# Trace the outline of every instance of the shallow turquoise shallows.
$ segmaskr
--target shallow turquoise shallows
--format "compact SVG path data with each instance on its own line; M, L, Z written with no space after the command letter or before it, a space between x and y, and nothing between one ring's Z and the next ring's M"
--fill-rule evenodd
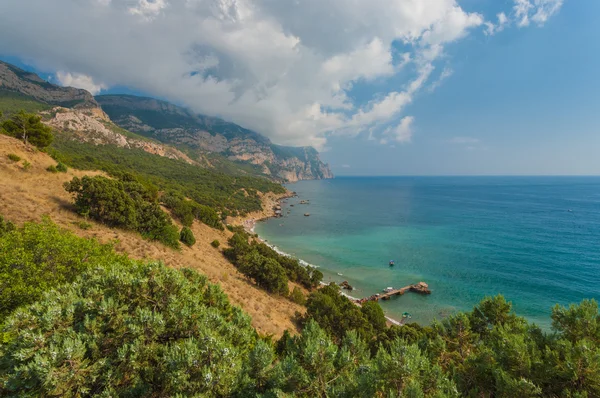
M325 282L346 280L358 289L350 294L356 297L369 296L387 287L396 288L421 281L428 283L433 293L428 297L410 293L381 303L387 315L398 318L406 311L412 314L412 320L425 324L458 311L469 310L486 295L502 294L513 303L515 311L546 329L550 327L550 313L552 305L575 303L585 298L600 299L600 177L398 177L374 178L370 177L301 182L288 186L300 196L286 201L283 207L284 217L257 224L256 232L278 249L319 267L325 275ZM309 200L310 205L299 204L300 200ZM395 261L395 267L389 267L390 259Z

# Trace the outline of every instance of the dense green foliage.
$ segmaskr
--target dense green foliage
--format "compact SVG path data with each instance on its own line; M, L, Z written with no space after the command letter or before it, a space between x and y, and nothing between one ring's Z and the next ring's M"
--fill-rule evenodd
M306 319L316 321L329 334L337 341L342 341L347 330L353 330L357 332L360 337L370 342L386 329L386 321L383 312L378 304L373 302L367 302L361 308L355 305L345 297L340 294L340 288L336 285L332 283L310 294L307 303L307 312Z
M192 231L189 227L185 226L181 229L180 236L180 241L186 245L191 247L192 246L196 243L196 240Z
M229 260L239 268L241 272L251 277L260 285L265 285L258 280L277 277L277 284L273 281L267 284L283 285L283 279L288 280L301 284L308 289L312 289L318 286L323 276L321 272L317 269L303 266L294 258L279 254L264 243L255 239L241 229L233 229L234 234L228 241L230 247L223 252Z
M7 155L8 159L14 162L17 162L21 160L21 158L17 155L12 153Z
M99 176L91 177L85 176L82 178L74 177L72 181L65 183L65 189L75 195L75 208L80 215L87 216L111 226L138 231L148 239L159 241L170 247L179 248L179 232L172 222L170 218L160 207L158 203L156 190L143 185L132 178L124 180L117 180Z
M223 251L225 255L241 272L255 281L260 286L270 292L284 295L288 295L288 280L298 283L309 289L315 288L322 279L322 273L316 269L302 266L296 259L281 255L273 250L265 244L254 239L249 242L251 236L242 231L237 231L228 241L230 248Z
M27 223L21 228L16 229L12 223L4 221L0 216L0 325L6 316L16 308L33 302L40 298L44 292L63 283L71 282L82 272L106 262L117 263L126 263L125 258L114 254L111 246L101 245L94 241L79 238L70 233L61 230L47 219L38 224L32 223Z
M51 128L41 122L41 117L22 110L13 114L7 119L2 122L0 131L4 134L20 139L26 144L30 143L39 148L46 148L51 144L54 138Z
M224 228L219 215L215 210L207 206L199 204L194 201L185 199L182 195L175 192L169 192L161 197L161 201L166 207L170 209L173 215L184 225L189 227L195 219L200 221L207 225L217 229L223 230Z
M232 393L243 370L242 361L252 347L256 338L248 317L240 309L232 307L218 287L207 283L207 278L188 270L181 271L171 270L159 264L146 264L127 268L117 267L108 270L100 268L89 271L70 286L55 292L50 292L40 302L18 312L6 322L5 331L14 337L0 349L0 389L5 395L14 394L23 397L54 396L165 396L204 394L211 396L227 396Z
M68 170L67 166L61 162L58 162L58 164L56 166L57 171L60 172L66 173Z
M216 240L216 239L212 241L211 244L212 247L217 248L221 245L220 244L219 240Z
M228 175L175 160L150 154L141 150L123 148L107 145L96 146L72 141L59 135L53 146L53 156L58 160L72 167L85 170L103 170L116 178L124 173L130 173L147 182L155 185L162 191L175 193L183 197L191 199L198 204L210 207L227 215L261 210L261 200L258 192L269 192L282 193L286 191L283 187L264 178L236 176Z
M553 333L547 334L514 314L503 297L486 298L469 313L459 313L429 327L413 325L387 328L383 323L381 308L374 302L359 308L338 293L337 287L329 286L310 294L307 317L300 335L292 336L286 332L276 344L258 337L245 313L230 305L221 290L193 271L169 269L157 263L143 264L130 261L94 241L77 238L46 221L17 229L0 218L0 237L3 273L0 297L4 307L15 286L23 286L35 293L14 302L18 308L5 320L0 341L0 396L36 397L41 396L112 396L295 397L572 397L600 397L600 315L596 301L586 301L568 308L557 306L552 310Z

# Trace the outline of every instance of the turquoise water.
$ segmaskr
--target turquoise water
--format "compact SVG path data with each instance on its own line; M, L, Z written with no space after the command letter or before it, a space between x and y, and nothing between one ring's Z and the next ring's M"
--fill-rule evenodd
M555 303L568 304L587 298L600 299L600 178L592 177L413 177L373 178L369 177L300 182L288 186L300 196L289 200L283 206L284 217L257 224L256 232L280 250L320 267L326 282L347 280L358 289L350 293L356 297L370 296L388 286L399 287L421 281L428 283L433 293L429 296L407 294L382 303L386 315L398 317L405 311L411 312L415 321L425 324L457 311L469 310L485 296L501 293L512 302L517 313L547 329L550 325L549 312ZM298 204L301 199L309 199L310 205ZM396 267L388 267L391 259L395 260Z

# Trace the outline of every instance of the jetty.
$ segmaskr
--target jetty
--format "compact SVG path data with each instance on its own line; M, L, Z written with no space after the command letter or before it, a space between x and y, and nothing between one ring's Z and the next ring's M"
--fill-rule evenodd
M376 294L371 296L367 298L360 299L355 302L361 304L365 302L370 301L389 300L393 296L399 296L403 295L408 291L409 291L421 294L432 294L428 287L428 284L424 282L419 282L419 283L406 286L402 288L388 291L382 294Z

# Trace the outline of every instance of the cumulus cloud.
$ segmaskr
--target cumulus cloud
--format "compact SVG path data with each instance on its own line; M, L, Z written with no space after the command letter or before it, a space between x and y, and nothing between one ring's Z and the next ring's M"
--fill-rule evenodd
M93 78L89 76L82 74L76 73L72 73L60 71L56 73L56 78L61 86L72 87L84 89L95 95L106 89L106 85L99 83L94 82Z
M0 41L0 54L16 56L45 72L63 71L61 82L97 90L105 87L122 86L170 100L199 112L222 117L265 134L278 143L324 147L330 134L355 135L368 132L375 139L386 138L401 142L409 141L411 118L403 115L405 108L428 83L447 44L459 40L486 22L482 14L463 10L455 0L377 0L349 2L342 0L1 0L0 5L0 36L12 39ZM559 9L551 6L556 0L517 0L534 6L523 11L515 9L513 14L541 23ZM357 96L354 90L360 85L378 88Z

